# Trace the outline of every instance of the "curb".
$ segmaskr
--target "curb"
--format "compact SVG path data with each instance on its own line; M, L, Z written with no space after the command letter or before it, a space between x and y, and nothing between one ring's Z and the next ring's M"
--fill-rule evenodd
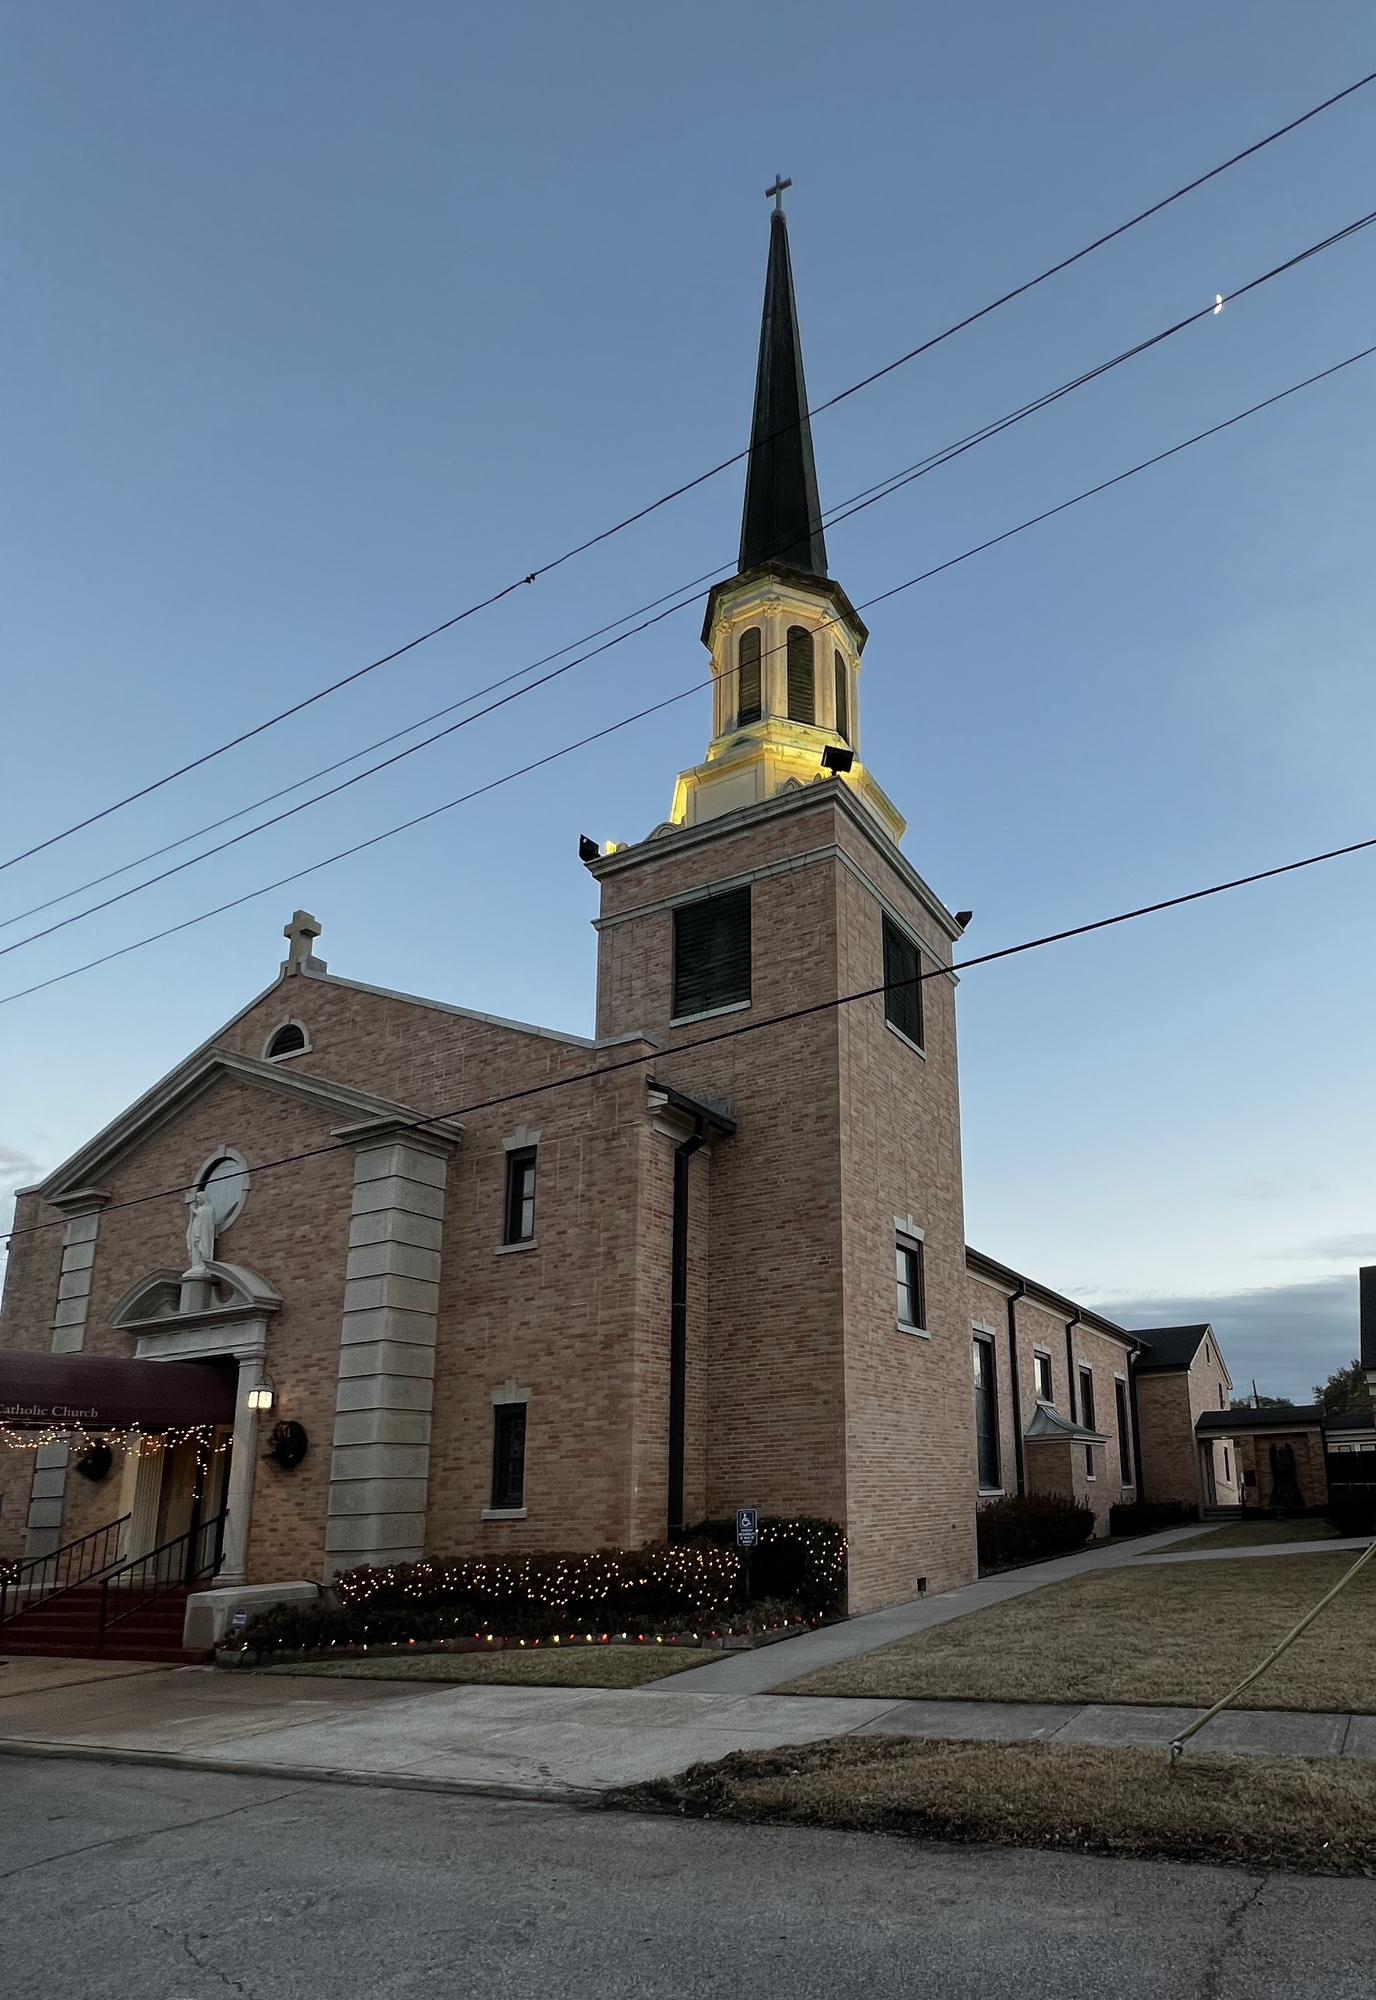
M407 1773L368 1773L335 1768L284 1764L267 1767L244 1760L168 1752L0 1737L0 1756L179 1769L296 1783L303 1782L500 1799L515 1802L584 1808L600 1804L603 1794L599 1790L561 1785L525 1785L493 1781L433 1778Z

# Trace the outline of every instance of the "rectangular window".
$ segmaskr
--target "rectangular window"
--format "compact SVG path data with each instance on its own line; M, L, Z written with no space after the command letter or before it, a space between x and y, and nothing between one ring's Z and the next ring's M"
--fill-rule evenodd
M504 1243L511 1244L532 1241L535 1230L536 1151L533 1147L508 1152L505 1212Z
M1080 1413L1080 1422L1087 1429L1094 1430L1095 1421L1093 1375L1090 1367L1082 1365L1079 1370L1081 1408ZM1088 1443L1085 1448L1087 1476L1095 1478L1094 1461L1094 1446Z
M920 952L916 942L886 917L883 922L884 999L886 1021L920 1048L923 1040L923 1019Z
M1225 1401L1225 1392L1221 1382L1218 1386L1219 1409L1226 1408Z
M751 1000L751 909L749 885L681 907L674 912L673 1016L681 1019Z
M998 1417L995 1355L993 1341L977 1336L973 1342L974 1388L979 1488L985 1491L997 1490L1000 1484Z
M1133 1485L1133 1476L1130 1440L1129 1402L1126 1382L1115 1377L1115 1394L1121 1483L1126 1486Z
M896 1245L897 1314L899 1325L925 1331L925 1288L924 1247L921 1241L909 1238L899 1238Z
M834 651L835 729L846 743L850 743L847 661L838 649Z
M1225 1482L1231 1483L1231 1471L1229 1449L1225 1444L1223 1451L1224 1477Z
M524 1470L527 1406L523 1403L494 1405L494 1432L491 1507L493 1511L519 1510L524 1506Z
M1034 1357L1036 1392L1038 1399L1047 1403L1053 1403L1054 1397L1051 1356L1047 1353L1035 1352Z

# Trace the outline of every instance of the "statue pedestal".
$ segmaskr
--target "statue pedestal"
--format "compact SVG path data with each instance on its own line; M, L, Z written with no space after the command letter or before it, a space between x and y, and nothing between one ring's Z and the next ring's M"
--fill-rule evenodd
M186 1272L182 1275L179 1304L179 1312L183 1314L209 1311L214 1302L212 1277L207 1273Z

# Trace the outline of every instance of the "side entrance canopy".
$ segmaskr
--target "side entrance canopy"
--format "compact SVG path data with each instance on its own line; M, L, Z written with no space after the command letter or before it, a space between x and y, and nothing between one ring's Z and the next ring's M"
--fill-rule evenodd
M139 1360L80 1354L0 1353L0 1423L12 1428L101 1430L138 1428L144 1431L234 1423L237 1372L208 1363Z

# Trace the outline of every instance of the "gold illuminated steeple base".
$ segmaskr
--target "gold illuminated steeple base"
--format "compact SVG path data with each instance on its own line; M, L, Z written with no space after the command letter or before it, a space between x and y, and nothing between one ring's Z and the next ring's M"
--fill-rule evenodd
M896 845L902 839L907 823L858 757L849 773L835 778L821 769L821 752L828 744L844 747L840 736L820 728L775 717L735 730L712 741L705 763L679 774L670 819L675 826L695 826L786 792L800 790L817 783L840 783L848 788Z

